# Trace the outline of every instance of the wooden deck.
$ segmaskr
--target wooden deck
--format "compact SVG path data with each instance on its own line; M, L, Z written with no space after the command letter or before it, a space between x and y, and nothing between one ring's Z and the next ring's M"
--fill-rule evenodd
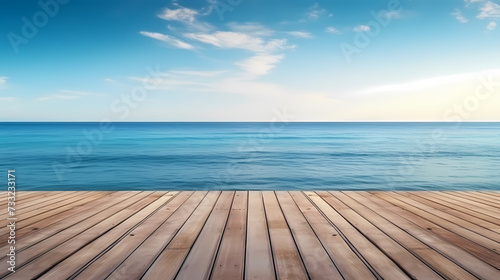
M296 192L219 191L125 192L69 192L17 192L16 203L17 216L16 239L16 273L9 273L7 259L9 229L3 225L0 229L0 277L8 279L187 279L413 279L500 279L500 192L337 192L318 191ZM1 193L0 198L6 210L7 193ZM7 215L4 211L2 219L7 223Z

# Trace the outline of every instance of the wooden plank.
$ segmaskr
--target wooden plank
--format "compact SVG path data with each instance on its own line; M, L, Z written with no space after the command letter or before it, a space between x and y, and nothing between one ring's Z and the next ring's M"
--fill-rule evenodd
M376 196L362 192L349 192L348 195L354 199L359 198L360 195L365 197L382 207L388 210L396 212L406 219L427 230L432 230L432 232L467 251L479 258L483 261L499 269L500 269L500 255L495 252L459 235L440 226L439 224L433 223L409 211L400 211L400 208Z
M194 199L189 200L177 211L157 230L150 236L124 261L105 279L137 279L141 278L154 261L162 252L169 243L175 238L179 239L184 238L190 233L187 228L191 227L186 223L192 224L194 219L200 219L200 213L206 212L208 207L212 208L221 192L209 192L211 193L201 192L197 192L193 195ZM88 279L86 278L79 278L80 279Z
M333 262L329 255L305 218L293 200L288 192L278 191L276 195L288 225L291 231L307 271L311 279L344 279ZM371 272L368 276L372 276Z
M217 254L220 243L227 221L233 201L235 193L230 191L225 191L222 194L193 246L189 252L176 277L176 279L208 279L211 273ZM151 276L154 276L153 269L149 272ZM161 272L155 275L162 275Z
M47 250L44 254L26 264L19 267L15 273L15 277L19 279L30 279L35 278L48 269L54 266L61 261L105 233L114 228L118 228L121 226L122 232L132 227L145 218L169 200L171 196L165 195L165 192L156 192L109 217L81 233L51 249ZM19 256L23 253L29 251L25 249ZM27 254L23 254L25 258ZM126 225L121 224L126 222Z
M35 235L31 235L27 236L19 242L20 247L17 252L18 261L16 261L16 265L19 267L40 256L51 249L107 219L119 212L127 208L132 207L137 205L142 206L149 201L148 196L150 196L152 192L142 192L131 198L127 199L127 203L123 203L115 204L105 210L98 213L98 215L94 215L83 221L76 221L77 223L69 227L64 227L64 224L60 225L62 229L51 227L46 228ZM0 264L0 269L7 265L6 261L2 261ZM2 275L5 270L0 270L0 277L4 276ZM156 194L153 198L157 198ZM110 224L106 226L112 226Z
M79 270L84 267L95 258L98 257L108 251L118 243L123 240L130 243L122 243L123 247L129 247L139 237L146 237L157 228L181 205L188 199L192 192L186 192L180 195L176 192L169 192L160 199L152 203L111 230L101 236L59 263L38 279L52 279L56 278L65 279L70 277ZM149 213L152 209L151 217L143 216ZM98 276L94 275L89 278L95 278ZM105 279L105 276L100 277Z
M430 193L426 195L423 195L419 192L412 192L413 195L418 196L424 199L440 204L445 207L445 212L449 208L466 213L474 217L474 219L479 219L484 220L497 225L500 225L500 219L496 218L474 210L473 207L466 207L459 204L455 204L447 199L433 193Z
M500 234L500 225L483 220L476 217L467 213L457 210L452 207L446 206L435 202L417 195L414 195L413 193L397 192L399 194L419 202L432 208L437 209L460 219L471 222L479 227L493 231Z
M18 202L24 201L23 212L19 211L16 235L16 274L8 274L6 256L0 256L0 278L17 279L175 279L442 279L500 279L500 207L496 204L500 199L500 192L282 192L208 192L113 192L71 192L18 192ZM0 241L4 240L8 231L0 227ZM7 251L7 244L2 244L0 251Z
M395 211L388 211L382 207L376 207L377 211L381 211L387 219L394 221L397 225L416 238L423 242L460 266L476 276L483 279L491 279L491 277L499 277L494 279L500 279L500 271L485 263L470 253L455 245L450 243L444 239L428 230L423 229L403 218L395 214ZM393 199L386 193L382 193L378 192L376 195L391 202L396 202L397 200ZM399 207L411 207L408 205L398 204Z
M485 196L478 194L473 193L475 192L458 192L454 191L456 192L445 192L447 193L455 196L459 196L463 198L490 206L496 208L499 212L500 210L500 206L499 204L500 200L496 199L492 199L491 196Z
M433 269L446 278L476 279L477 278L444 256L434 250L425 243L414 236L411 232L414 231L412 226L405 220L389 213L384 209L378 208L368 200L361 202L356 201L344 194L339 192L331 192L331 194L351 209L375 225L393 239L415 255L423 262L432 267ZM430 234L426 231L422 239ZM328 198L323 198L328 202Z
M73 196L85 195L85 193L75 192L58 192L56 193L51 193L47 195L40 197L28 202L24 202L18 201L16 203L16 213L18 216L25 213L41 208L48 205L62 201L66 198ZM8 216L7 212L0 215L0 219L6 219Z
M267 215L268 226L277 277L279 279L307 279L309 278L289 228L286 222L277 200L274 192L266 191L263 195L266 217Z
M31 200L31 199L38 198L42 196L47 196L51 194L49 192L37 191L16 191L15 194L16 201L23 202L27 202ZM1 200L7 200L8 195L6 191L3 191L2 194Z
M96 213L101 210L105 209L114 203L116 204L137 194L137 192L116 192L105 196L99 195L97 199L90 198L82 200L83 203L72 208L49 217L51 219L44 219L45 215L50 215L50 213L45 213L39 216L40 219L30 221L30 225L22 227L22 228L16 231L16 236L20 236L20 241L18 245L18 249L22 249L39 241L48 236L61 230L79 222Z
M181 213L192 211L196 207L204 196L204 193L200 192L196 193L184 191L166 205L164 209L158 212L123 238L118 241L115 245L88 264L88 266L83 267L72 276L75 279L104 279L110 274L149 237L156 232L160 232L166 228L176 228L181 226L179 225L185 221L177 218ZM158 234L166 239L168 234ZM94 249L98 251L99 247L96 245ZM173 220L177 221L177 224L173 223Z
M258 191L253 191L249 193L248 208L247 231L247 242L245 266L245 279L251 280L268 279L275 279L275 273L272 252L264 207L262 195L262 192Z
M176 275L193 245L197 239L206 222L214 208L223 207L228 200L227 193L215 192L216 193L211 192L206 197L192 215L186 222L177 234L149 268L142 278L143 279L173 279Z
M211 278L214 279L231 279L233 280L244 279L245 251L247 213L248 191L238 191L235 195L221 243Z
M455 200L456 202L468 207L470 206L474 206L478 208L480 212L487 213L491 213L495 217L499 217L500 215L500 211L498 208L487 205L467 198L457 195L454 195L450 193L441 192L440 194L443 196L448 197Z
M441 277L407 250L383 232L327 192L304 192L307 196L324 215L347 237L349 241L381 277L385 279L409 279L408 275L415 279L441 279ZM312 208L304 200L304 198L298 195L292 197L297 198L296 202L303 201L298 205L305 209ZM364 264L358 264L352 267L345 265L349 269L364 267ZM308 211L315 214L315 209ZM342 259L342 253L337 258ZM330 235L327 231L326 238ZM333 251L337 246L333 246Z
M93 195L91 192L76 192L69 195L53 200L46 202L41 202L36 205L31 206L33 207L28 207L17 212L18 220L19 218L20 223L24 224L24 221L31 217L33 217L37 215L42 214L48 211L59 208L72 203L72 202L80 200Z
M377 193L378 196L402 208L412 212L447 229L465 237L492 250L500 251L500 243L494 240L500 240L500 235L490 230L479 227L470 222L459 219L451 215L439 210L425 205L414 200L395 193L383 192L385 193Z
M16 226L16 237L21 238L27 234L32 233L32 232L48 226L58 221L57 217L55 215L78 206L83 205L97 199L111 195L104 192L96 192L94 195L86 197L83 199L75 199L71 204L36 215L25 219L18 216L18 222ZM6 242L7 238L9 235L9 228L0 228L0 244L5 244L2 242ZM49 217L51 219L45 219Z
M117 196L110 196L105 202L95 201L100 203L85 211L80 211L74 212L73 210L64 212L63 215L63 219L49 226L46 226L46 221L42 220L30 226L35 226L34 230L19 240L16 247L19 252L45 239L53 236L58 233L67 233L65 230L75 230L74 226L86 228L100 221L101 216L105 217L109 213L115 213L112 211L118 211L127 206L135 202L135 200L140 199L148 195L147 193L141 193L136 192L125 194L117 193ZM85 207L91 206L88 204L82 206ZM77 207L76 210L82 210L81 208ZM127 204L123 202L127 200ZM24 228L19 231L25 230Z
M481 215L485 215L497 220L500 220L499 216L496 212L490 211L481 207L475 206L477 205L467 204L462 201L457 201L455 197L444 194L440 192L438 193L435 192L431 194L438 199L443 200L454 205L456 205L464 207L476 213L480 213Z

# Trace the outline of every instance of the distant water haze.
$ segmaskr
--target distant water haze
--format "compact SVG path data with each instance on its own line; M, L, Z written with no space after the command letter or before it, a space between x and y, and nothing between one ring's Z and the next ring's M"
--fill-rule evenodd
M114 123L107 127L97 123L0 123L0 170L16 169L18 190L209 190L213 189L224 190L251 189L262 190L306 190L313 189L360 190L500 190L500 123L464 123L459 126L455 123L276 123Z

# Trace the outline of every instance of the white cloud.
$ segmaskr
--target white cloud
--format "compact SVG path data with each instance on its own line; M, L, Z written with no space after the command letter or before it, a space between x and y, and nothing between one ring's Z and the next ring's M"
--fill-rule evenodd
M176 38L171 36L159 33L154 32L150 32L142 31L139 33L144 36L148 37L165 42L172 46L176 48L191 50L196 49L191 44L187 43Z
M332 17L333 15L332 13L328 13L328 11L327 10L320 7L318 3L315 3L314 5L310 7L306 15L306 19L310 21L314 21L318 20L321 16L326 15L329 17Z
M397 19L401 18L401 13L398 11L388 11L384 13L381 16L386 19Z
M341 32L337 29L334 27L327 27L325 30L326 32L334 34L342 34L342 32Z
M169 21L175 21L180 22L190 27L200 30L206 31L212 29L212 27L210 24L204 23L197 21L196 17L200 15L198 11L187 8L182 7L178 5L180 7L177 9L167 9L169 8L164 9L162 13L158 16L163 19Z
M312 34L307 32L297 31L291 31L286 33L295 37L307 39L313 38Z
M379 93L400 92L412 91L426 89L443 85L453 85L463 81L471 80L475 79L478 84L480 82L479 77L484 76L493 75L496 77L500 76L500 69L495 70L491 70L480 72L459 74L443 76L436 77L418 80L405 83L393 84L373 87L359 91L360 94L375 94Z
M466 8L467 7L469 7L472 3L481 2L485 0L464 0Z
M168 73L157 74L157 77L153 78L135 77L129 77L129 79L143 83L149 85L151 90L167 90L179 87L195 86L199 87L200 86L205 87L206 83L194 81L188 78L184 77L173 77Z
M82 96L76 95L49 95L51 96L46 96L38 98L38 100L43 101L55 99L66 100L72 100L80 98Z
M64 93L80 95L89 95L93 93L89 92L83 91L67 90L59 90L59 92Z
M184 36L190 39L195 40L221 48L233 48L249 50L254 52L263 53L272 52L281 49L294 47L287 44L287 39L273 39L266 42L262 39L258 37L251 36L247 34L235 32L228 32L218 31L211 34L201 33L186 33Z
M215 71L204 71L184 70L171 70L173 71L169 71L169 73L181 75L195 76L206 77L212 77L217 76L227 71L223 70Z
M80 98L84 96L92 95L95 93L85 91L81 91L71 90L62 89L57 91L63 94L57 94L45 96L38 98L38 100L43 101L56 99L63 100L72 100Z
M258 23L251 22L243 23L239 23L233 22L228 24L229 28L233 31L235 32L248 34L253 36L262 37L266 37L274 35L274 31Z
M493 30L497 27L497 23L495 22L490 22L487 26L487 30Z
M469 20L464 16L460 10L456 9L450 14L452 15L461 23L467 23Z
M480 12L477 16L478 19L482 19L491 18L489 19L496 18L500 18L500 5L497 4L490 1L487 1L487 2L483 4L483 6L479 8Z
M0 89L2 89L7 83L8 77L0 77Z
M0 97L0 102L12 102L17 100L17 98L13 97Z
M371 30L371 28L369 26L365 25L358 25L360 26L356 26L353 30L353 31L358 32L366 32Z
M191 23L195 21L198 14L198 12L194 10L187 8L181 7L181 8L173 10L168 8L164 9L162 13L158 16L161 18L167 20L185 22Z
M253 76L264 75L268 73L272 69L284 58L284 55L258 55L236 64L248 73Z

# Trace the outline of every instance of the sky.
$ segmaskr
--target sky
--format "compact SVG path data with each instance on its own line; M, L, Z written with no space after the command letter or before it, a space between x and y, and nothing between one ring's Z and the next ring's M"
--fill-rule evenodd
M93 0L2 0L0 6L0 121L268 121L278 118L294 121L403 121L412 120L455 121L500 120L500 26L500 0L388 0L314 1L256 0L142 1L120 0L99 1Z

